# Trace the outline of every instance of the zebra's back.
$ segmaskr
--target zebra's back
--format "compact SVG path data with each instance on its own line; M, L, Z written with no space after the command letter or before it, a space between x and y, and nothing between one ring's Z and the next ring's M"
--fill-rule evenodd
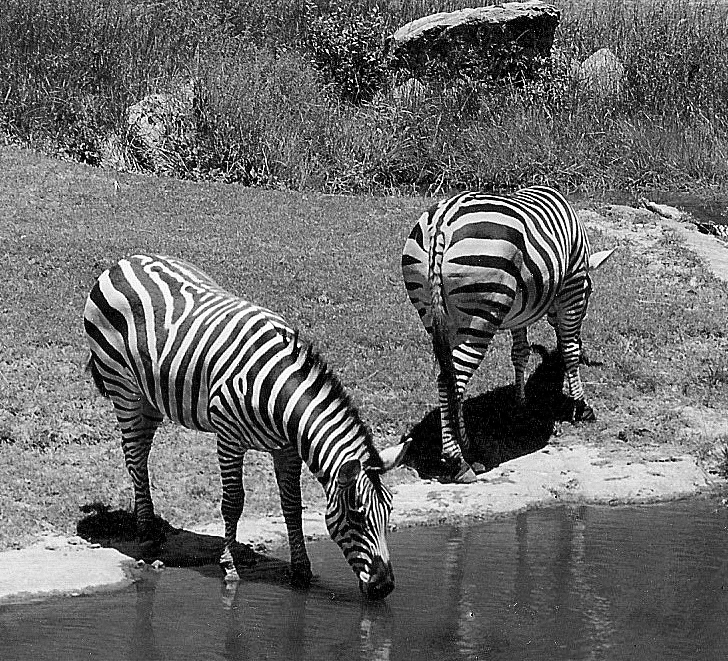
M84 313L84 321L95 363L100 369L108 388L136 386L141 394L164 415L189 428L207 431L218 431L211 417L212 407L221 390L232 387L231 379L245 379L250 369L286 346L286 335L294 333L278 315L231 294L220 287L206 274L188 263L168 257L137 255L121 261L101 275L89 294ZM249 438L251 447L270 450L269 429Z
M448 320L450 340L453 345L491 335L495 330L525 327L544 315L556 297L572 280L584 277L589 250L588 240L584 229L568 203L559 192L546 187L531 187L506 197L472 192L459 194L432 207L422 215L406 241L402 259L403 275L409 296L427 329L431 331L433 309L442 309Z

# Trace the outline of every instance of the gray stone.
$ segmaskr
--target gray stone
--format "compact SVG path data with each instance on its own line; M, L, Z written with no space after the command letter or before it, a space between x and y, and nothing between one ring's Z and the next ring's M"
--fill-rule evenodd
M150 94L128 108L126 115L125 136L110 135L102 151L102 165L123 170L143 170L170 176L178 175L185 170L185 155L194 147L197 130L195 107L195 87L193 82L187 82L174 91Z
M578 68L577 79L580 89L596 99L601 101L617 97L623 92L625 83L625 67L612 51L607 48L602 48L597 51L587 58Z
M386 53L391 56L393 68L409 71L416 77L450 78L460 75L485 73L494 79L527 72L539 65L539 60L549 57L555 31L561 15L558 9L539 0L529 0L525 2L511 2L496 6L470 8L427 16L404 25L386 40Z

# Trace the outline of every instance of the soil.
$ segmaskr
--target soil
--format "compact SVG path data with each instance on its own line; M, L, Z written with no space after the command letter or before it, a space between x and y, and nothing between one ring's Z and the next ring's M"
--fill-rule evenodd
M570 426L568 431L552 438L546 447L503 463L468 485L443 484L433 480L422 480L409 468L396 469L412 474L394 489L394 511L391 518L391 528L495 518L531 508L564 503L648 503L710 493L720 484L710 467L716 456L696 457L686 453L683 445L650 444L649 435L636 428L630 438L605 439L599 446L585 445ZM21 602L57 594L70 595L127 585L138 569L125 548L104 548L78 537L48 536L28 548L0 553L0 603ZM580 211L587 226L629 242L632 248L654 256L660 249L660 240L665 232L675 234L708 265L718 278L728 282L728 249L718 239L698 233L690 221L675 208L646 202L643 209L614 205L599 211ZM258 552L287 559L286 531L281 517L242 517L237 537ZM223 529L221 520L186 531L176 531L167 539L173 556L184 555L212 560L219 551ZM715 438L728 434L728 417L687 409L677 412L687 429ZM304 512L304 529L309 539L327 536L322 512Z

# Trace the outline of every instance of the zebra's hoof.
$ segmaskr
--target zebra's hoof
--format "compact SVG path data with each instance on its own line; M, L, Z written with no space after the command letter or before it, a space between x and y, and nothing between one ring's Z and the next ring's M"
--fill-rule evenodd
M454 475L453 481L454 483L463 484L471 483L477 480L477 476L473 469L467 462L463 461L460 465L458 472Z
M310 587L313 576L310 566L300 565L302 566L292 566L290 580L291 586L295 589L306 589Z
M572 418L574 422L596 422L596 416L592 408L583 400L579 400L574 403L573 418Z
M227 584L235 583L240 581L240 577L237 569L233 566L228 566L230 567L222 566L225 572L224 581Z
M159 518L155 518L150 521L145 520L143 523L137 523L137 536L139 543L141 558L149 561L158 559L162 546L166 540L166 534Z

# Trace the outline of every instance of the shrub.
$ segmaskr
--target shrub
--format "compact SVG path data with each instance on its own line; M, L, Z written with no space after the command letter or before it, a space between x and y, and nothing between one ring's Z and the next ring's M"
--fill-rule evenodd
M7 0L0 17L0 116L7 131L31 140L51 140L79 159L94 162L105 133L120 122L127 107L153 89L158 82L174 78L188 66L193 56L219 35L220 22L217 17L190 0L163 3L122 0L42 0L30 3L23 0Z
M384 84L388 69L383 51L384 19L375 7L368 15L353 15L339 9L335 9L313 21L306 40L306 46L325 81L331 85L341 99L357 104L371 100Z
M234 48L217 60L203 63L198 71L201 100L200 133L197 152L199 157L195 174L196 178L216 178L224 181L273 187L307 187L315 169L311 162L315 160L311 146L329 119L332 110L325 96L319 76L302 57L294 53L276 54L266 49L248 47L239 50Z
M179 80L195 79L198 117L190 140L171 146L175 176L342 192L443 191L460 188L505 189L539 181L585 192L728 183L728 81L724 74L728 53L726 10L717 4L696 7L683 0L668 4L561 1L560 52L535 79L516 85L493 82L488 75L467 75L452 83L437 82L408 95L388 88L381 38L409 20L431 12L472 4L465 0L442 3L426 0L406 4L393 0L264 0L36 0L7 0L0 16L0 130L12 138L95 164L111 133L121 154L134 155L134 145L124 139L127 108L148 94L173 88ZM605 45L626 65L626 88L620 98L600 103L577 89L571 66Z

